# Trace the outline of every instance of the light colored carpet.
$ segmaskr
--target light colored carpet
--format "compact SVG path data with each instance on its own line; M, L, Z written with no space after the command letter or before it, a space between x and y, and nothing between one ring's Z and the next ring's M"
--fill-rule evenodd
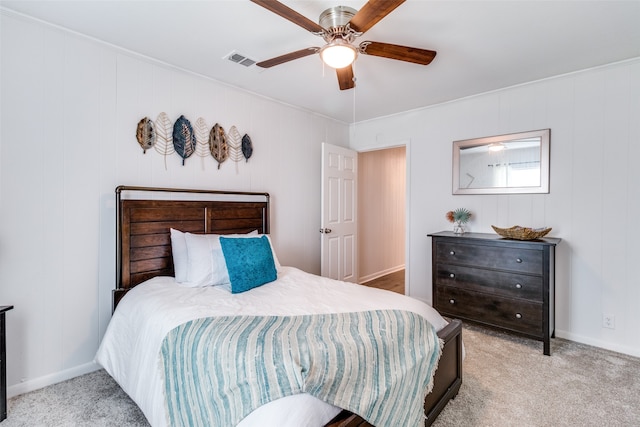
M465 426L640 426L640 359L627 356L560 339L552 339L552 357L543 356L541 343L474 326L465 325L463 335L466 348L462 386L458 397L449 403L434 425L438 427ZM8 419L0 423L0 427L75 426L149 426L138 408L104 371L98 371L62 383L10 399L8 403Z
M640 359L561 339L552 339L551 356L543 356L542 343L475 326L464 325L463 335L466 351L466 357L463 367L463 382L458 396L447 405L433 425L439 427L466 426L640 426Z
M7 419L0 423L0 427L93 427L120 426L127 427L150 426L137 406L103 369L67 381L9 399L7 411L8 415Z

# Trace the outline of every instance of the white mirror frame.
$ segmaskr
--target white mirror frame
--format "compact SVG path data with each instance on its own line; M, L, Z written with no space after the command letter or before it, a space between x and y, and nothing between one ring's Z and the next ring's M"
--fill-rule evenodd
M456 141L453 142L453 194L516 194L539 193L549 193L550 151L550 129L532 131L495 136ZM540 186L514 187L496 187L474 188L460 188L460 149L467 148L485 146L492 144L505 144L513 141L531 138L540 138Z

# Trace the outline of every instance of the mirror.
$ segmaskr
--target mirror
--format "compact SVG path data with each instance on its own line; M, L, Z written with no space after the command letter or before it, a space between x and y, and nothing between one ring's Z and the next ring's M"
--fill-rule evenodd
M501 194L524 193L549 193L549 161L550 129L457 141L453 141L453 194Z

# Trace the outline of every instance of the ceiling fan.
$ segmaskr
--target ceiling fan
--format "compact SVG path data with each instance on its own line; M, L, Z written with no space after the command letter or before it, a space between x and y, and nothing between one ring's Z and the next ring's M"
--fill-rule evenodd
M356 47L353 42L406 0L370 0L358 11L352 8L344 6L338 6L327 9L319 16L319 23L316 23L276 0L251 0L251 1L309 31L313 34L323 37L326 43L324 47L310 47L259 62L255 65L264 68L269 68L287 62L314 54L319 53L324 63L336 69L340 90L346 90L355 87L355 81L352 64L358 53L404 61L423 65L427 65L437 56L435 51L372 41L363 41Z

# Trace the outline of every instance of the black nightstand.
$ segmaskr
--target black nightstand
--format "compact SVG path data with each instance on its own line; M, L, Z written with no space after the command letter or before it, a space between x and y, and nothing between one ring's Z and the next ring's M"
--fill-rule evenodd
M5 322L5 312L14 308L11 306L0 306L0 421L1 421L7 418L7 404L6 381L6 345Z

